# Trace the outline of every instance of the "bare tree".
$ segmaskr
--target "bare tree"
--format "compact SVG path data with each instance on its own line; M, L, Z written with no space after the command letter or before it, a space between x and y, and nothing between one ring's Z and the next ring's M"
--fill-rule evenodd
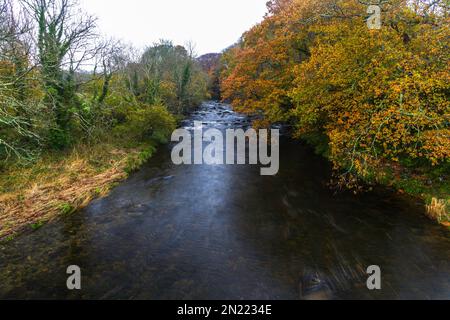
M95 63L94 77L100 77L102 81L102 87L101 94L95 97L98 103L102 104L108 95L111 81L113 76L120 70L124 70L128 61L128 58L125 52L125 47L120 41L112 39L107 39L100 44L98 48L98 52Z
M86 60L92 59L96 49L92 49L91 43L96 39L96 19L89 15L84 14L79 8L78 0L21 0L29 15L34 21L37 31L37 42L38 60L45 85L46 93L46 103L52 106L55 112L55 118L58 129L65 132L71 117L68 105L73 97L75 88L73 80L74 74Z
M29 75L33 69L30 59L30 54L31 46L28 38L30 27L29 22L25 17L21 11L14 12L13 5L10 0L0 0L0 62L1 66L0 81L0 160L4 160L14 156L19 159L29 158L32 154L30 148L27 148L24 142L27 140L39 141L39 137L33 130L32 116L38 109L38 102L34 101L28 101L26 98L26 92L29 86Z

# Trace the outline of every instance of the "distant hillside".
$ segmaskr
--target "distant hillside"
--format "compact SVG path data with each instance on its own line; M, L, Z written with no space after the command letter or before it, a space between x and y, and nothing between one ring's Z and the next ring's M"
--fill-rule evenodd
M222 55L221 53L208 53L197 58L198 63L199 63L204 70L209 73L215 71L219 65L220 59Z
M221 53L211 53L200 56L197 61L204 71L207 72L210 77L209 89L212 99L216 100L220 100L221 98L219 77L220 73L220 62L222 55Z

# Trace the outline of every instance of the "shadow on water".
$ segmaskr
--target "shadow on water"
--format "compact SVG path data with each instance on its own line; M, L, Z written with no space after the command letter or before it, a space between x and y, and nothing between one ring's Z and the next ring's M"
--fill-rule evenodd
M281 163L279 175L272 177L262 177L257 166L174 166L170 159L170 147L162 148L147 165L114 190L108 197L95 201L83 211L50 224L32 234L23 236L0 247L0 298L83 299L389 299L450 299L450 241L447 231L424 218L422 206L383 189L362 195L342 194L334 195L326 185L330 177L329 165L300 143L283 138L281 144ZM222 129L248 126L248 119L232 112L228 106L208 102L184 124L191 128L194 120L204 121L206 126ZM66 267L77 264L82 270L82 290L74 292L66 290ZM366 270L369 265L379 265L382 270L382 291L368 291Z

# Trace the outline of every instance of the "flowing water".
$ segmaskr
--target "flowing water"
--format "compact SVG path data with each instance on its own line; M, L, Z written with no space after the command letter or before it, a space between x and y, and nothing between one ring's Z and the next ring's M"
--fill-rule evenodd
M234 166L174 166L170 158L170 146L164 147L138 172L112 191L108 197L96 200L84 210L51 223L31 234L24 235L0 247L0 298L13 299L243 299L450 299L450 238L447 230L424 218L423 205L381 188L369 194L355 196L349 193L336 194L326 186L331 174L329 164L302 144L283 137L281 144L281 166L278 176L261 177L259 167L246 165ZM248 119L232 112L228 105L208 102L184 124L192 128L194 120L202 120L205 126L222 129L248 127ZM66 287L66 270L69 265L79 265L82 271L82 291L69 291ZM367 277L366 270L369 265L379 265L382 271L382 291L369 291L366 285Z

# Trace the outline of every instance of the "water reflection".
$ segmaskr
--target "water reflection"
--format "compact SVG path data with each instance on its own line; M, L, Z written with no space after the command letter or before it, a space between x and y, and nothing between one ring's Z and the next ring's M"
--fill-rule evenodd
M0 298L89 299L401 299L450 299L450 240L445 230L424 218L421 205L399 197L383 189L365 195L333 194L326 185L330 175L330 168L324 160L313 155L307 147L284 138L281 144L281 171L276 177L262 177L257 166L173 166L170 160L170 147L162 148L144 168L112 192L109 197L95 201L83 211L51 224L32 234L24 236L0 248ZM229 106L207 102L184 126L192 128L194 119L204 121L205 126L223 129L249 126L249 119L231 112ZM67 265L78 264L82 269L82 292L70 292L65 289ZM367 291L365 270L372 264L381 266L383 273L383 291Z

